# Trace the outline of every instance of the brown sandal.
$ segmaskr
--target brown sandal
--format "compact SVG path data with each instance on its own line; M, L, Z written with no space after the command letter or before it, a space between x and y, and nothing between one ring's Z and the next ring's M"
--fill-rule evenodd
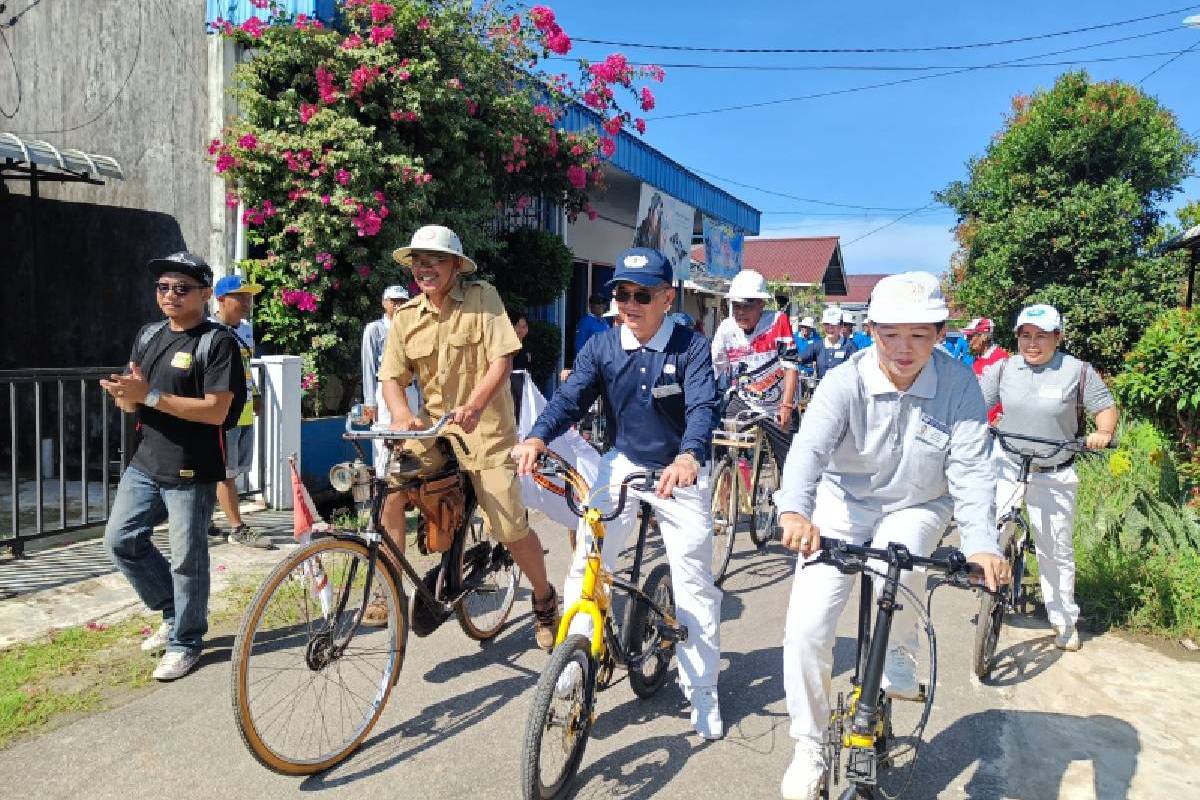
M535 596L532 600L532 608L534 617L535 635L538 646L545 651L551 651L555 645L560 618L557 593L552 585L549 596L539 600Z
M362 623L364 625L375 627L386 627L388 623L389 608L385 600L381 598L376 598L369 602L364 613Z

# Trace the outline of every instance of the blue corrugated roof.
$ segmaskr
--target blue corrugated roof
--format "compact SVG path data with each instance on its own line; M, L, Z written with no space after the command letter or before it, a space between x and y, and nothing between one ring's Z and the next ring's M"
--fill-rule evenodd
M760 230L760 211L700 177L640 139L623 131L617 138L615 152L610 161L616 167L666 192L711 216L734 226L749 235L757 235ZM580 104L571 104L566 110L562 123L567 130L576 131L598 129L601 119L593 112Z
M266 20L267 14L266 10L256 9L249 0L207 0L207 22L211 23L219 17L239 25L251 16L258 16ZM327 23L331 22L335 14L335 0L278 0L289 14L305 14L311 17L315 17Z

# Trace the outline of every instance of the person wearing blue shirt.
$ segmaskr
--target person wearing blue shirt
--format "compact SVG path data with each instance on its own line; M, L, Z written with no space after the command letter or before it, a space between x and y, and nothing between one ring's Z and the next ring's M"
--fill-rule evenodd
M825 337L808 346L797 354L797 363L802 364L814 363L816 376L820 380L828 371L844 363L857 349L852 341L842 335L842 311L836 307L829 307L822 313L822 326Z
M873 341L867 332L859 330L855 330L855 324L854 317L852 312L844 311L842 320L843 322L843 336L854 344L856 351L872 346Z
M805 316L799 323L793 336L796 343L796 354L802 353L811 345L819 344L820 338L816 331L816 323L812 316ZM799 374L809 376L814 373L814 363L799 364Z
M631 472L650 469L663 471L655 492L630 491L631 500L644 500L653 507L669 561L679 621L689 629L678 651L680 687L692 706L691 718L694 728L705 739L721 738L724 730L718 704L717 683L720 661L719 631L721 598L711 572L712 522L707 471L701 472L708 458L710 433L715 428L718 399L709 345L702 335L667 318L675 298L670 262L659 252L649 248L633 248L622 253L610 284L625 324L588 340L576 359L574 369L536 420L527 439L513 450L520 475L529 475L546 446L580 419L596 398L601 396L609 430L615 431L613 448L604 455L593 487L606 487L597 502L611 510L616 504L621 482ZM611 571L636 521L638 503L629 502L622 516L607 524L602 559ZM568 602L579 596L587 555L591 549L590 528L581 523L577 536L578 544L563 593ZM591 619L582 614L573 620L571 633L591 634ZM583 676L564 671L565 691Z
M574 344L574 353L577 358L584 346L593 336L608 331L611 327L609 323L603 316L608 308L608 298L602 293L593 293L589 298L589 314L581 319L577 326Z

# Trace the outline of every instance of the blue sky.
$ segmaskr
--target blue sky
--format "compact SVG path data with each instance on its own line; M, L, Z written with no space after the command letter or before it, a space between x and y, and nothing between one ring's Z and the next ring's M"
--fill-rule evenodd
M943 271L953 250L951 213L937 207L912 215L856 242L850 241L896 219L903 211L846 209L774 196L712 178L711 174L781 193L835 203L909 210L931 203L931 192L964 175L966 159L981 152L1001 123L1013 95L1049 86L1068 65L978 70L894 86L733 112L665 119L654 117L840 90L923 75L930 72L839 70L754 71L669 68L645 138L665 153L766 212L763 217L764 235L841 235L849 272L889 272L915 268ZM640 0L566 0L552 4L569 36L627 42L733 48L876 48L923 47L997 41L1110 23L1184 8L1188 0L1073 3L1021 0L998 4L928 1L910 5L891 2L821 3L780 0L736 4L711 0L657 3ZM1142 87L1175 113L1184 129L1200 137L1200 29L1184 28L1182 18L1200 12L1199 2L1194 9L1132 24L1022 43L954 51L893 54L740 54L647 50L578 43L571 54L596 59L618 49L632 60L657 63L780 66L943 66L950 69L1037 56L1133 36L1137 38L1030 60L1107 59L1196 48L1146 79ZM1157 56L1082 65L1096 79L1140 80L1172 56ZM1200 198L1200 179L1185 183L1185 198Z

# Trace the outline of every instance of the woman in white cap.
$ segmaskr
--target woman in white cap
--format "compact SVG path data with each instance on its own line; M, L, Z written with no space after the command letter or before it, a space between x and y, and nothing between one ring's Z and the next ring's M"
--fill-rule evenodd
M821 743L830 714L829 693L836 625L853 585L853 579L827 564L804 566L804 561L818 550L821 535L884 548L890 541L904 544L914 553L927 556L938 543L953 515L957 518L967 559L982 566L989 586L1007 581L1007 564L1000 556L991 514L996 479L989 461L985 403L970 369L934 348L949 313L936 277L923 271L885 277L874 289L867 317L875 346L854 354L842 368L830 371L814 393L786 462L781 490L776 495L785 546L800 552L788 608L783 646L785 691L796 752L780 786L787 800L817 798L825 768ZM915 619L910 608L895 620L883 687L893 697L917 696ZM920 574L907 574L910 587L924 580Z
M822 328L825 336L798 353L797 360L800 364L813 364L817 378L821 379L832 369L845 363L858 349L851 338L844 336L842 327L843 313L837 306L829 306L822 314Z
M1096 430L1085 438L1088 449L1102 449L1111 443L1120 417L1111 393L1091 365L1057 350L1062 341L1062 317L1053 306L1032 304L1019 314L1015 327L1019 353L984 370L980 385L989 407L999 402L1004 410L996 427L1001 431L1066 441L1085 433L1080 427L1083 412L1095 416ZM1073 651L1081 646L1076 626L1080 612L1074 600L1075 567L1073 541L1073 526L1078 480L1071 453L1060 453L1052 457L1035 459L1025 500L1033 527L1042 595L1058 648ZM1015 498L1019 464L1001 448L995 448L999 471L996 499L997 515L1007 513Z

